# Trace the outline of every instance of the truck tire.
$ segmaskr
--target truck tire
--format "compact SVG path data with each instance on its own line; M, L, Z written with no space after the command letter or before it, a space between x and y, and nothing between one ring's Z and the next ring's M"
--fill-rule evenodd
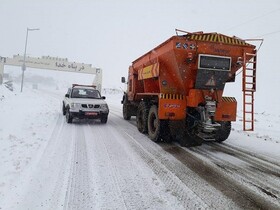
M66 109L63 101L62 108L62 114L65 115L66 113Z
M171 134L173 139L177 141L180 145L180 146L185 147L189 145L192 140L193 139L190 139L188 134L186 130L186 124L185 120L182 120L178 121L174 121L170 123L170 132Z
M169 124L169 120L162 120L160 121L161 127L161 137L163 141L167 143L171 143L173 140L171 133Z
M222 142L226 140L229 136L231 131L231 123L230 121L227 121L223 122L217 122L222 125L221 126L219 130L217 132L216 130L215 140L218 142Z
M201 146L203 141L202 139L196 136L195 136L191 133L186 130L183 135L179 141L179 143L182 147L186 147Z
M122 105L123 103L123 118L126 120L130 120L132 115L131 116L130 110L130 106L128 104L127 95L126 92L123 96Z
M72 117L70 112L69 109L70 108L66 109L66 122L68 123L72 123L73 117Z
M126 120L130 120L131 118L131 116L129 110L129 105L125 104L123 104L123 118Z
M184 146L190 147L194 146L198 146L202 145L203 141L203 139L202 139L196 135L197 131L196 132L197 126L195 126L196 122L197 121L195 120L200 118L200 114L199 113L195 111L196 112L192 112L192 114L195 118L188 116L186 119L186 126L183 139L185 139L186 142L187 140L187 144Z
M202 140L197 137L193 132L194 130L191 129L192 125L193 125L191 121L187 118L188 119L184 120L174 122L174 121L170 124L170 128L171 134L176 141L183 147L188 147L201 145L202 141Z
M141 101L138 107L136 119L137 123L137 127L139 131L139 132L143 133L147 133L148 129L148 120L149 108L147 103L143 101Z
M158 109L156 105L154 105L150 108L148 116L148 135L151 140L155 142L159 142L160 141L161 133L161 122L158 117Z

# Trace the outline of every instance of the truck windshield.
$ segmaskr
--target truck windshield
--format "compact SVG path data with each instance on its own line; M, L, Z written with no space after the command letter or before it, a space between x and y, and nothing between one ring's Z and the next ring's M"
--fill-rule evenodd
M99 99L101 98L100 94L98 90L90 89L78 88L74 88L72 91L71 97L74 98L92 98Z

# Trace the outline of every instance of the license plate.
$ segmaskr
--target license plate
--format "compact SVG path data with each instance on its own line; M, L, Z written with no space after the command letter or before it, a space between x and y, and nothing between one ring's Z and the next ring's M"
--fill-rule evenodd
M86 112L85 115L91 116L95 116L99 114L95 112Z

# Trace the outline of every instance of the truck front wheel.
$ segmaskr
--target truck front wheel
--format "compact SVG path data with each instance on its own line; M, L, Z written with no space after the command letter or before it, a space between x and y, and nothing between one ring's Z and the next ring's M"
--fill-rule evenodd
M131 119L131 115L129 111L129 106L125 104L123 104L123 118L126 120L130 120Z
M132 115L131 116L130 108L129 104L127 103L129 103L127 98L127 94L125 94L124 93L122 102L123 106L123 118L126 120L130 120Z

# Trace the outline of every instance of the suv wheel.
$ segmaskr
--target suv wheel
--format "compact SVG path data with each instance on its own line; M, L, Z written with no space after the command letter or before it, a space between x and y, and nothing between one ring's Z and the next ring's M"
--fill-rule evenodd
M106 124L108 119L108 116L102 116L101 118L101 122L102 124Z
M66 111L66 122L68 123L72 123L73 117L72 117L70 112L68 108Z
M66 113L66 109L63 101L62 108L62 114L65 115Z

